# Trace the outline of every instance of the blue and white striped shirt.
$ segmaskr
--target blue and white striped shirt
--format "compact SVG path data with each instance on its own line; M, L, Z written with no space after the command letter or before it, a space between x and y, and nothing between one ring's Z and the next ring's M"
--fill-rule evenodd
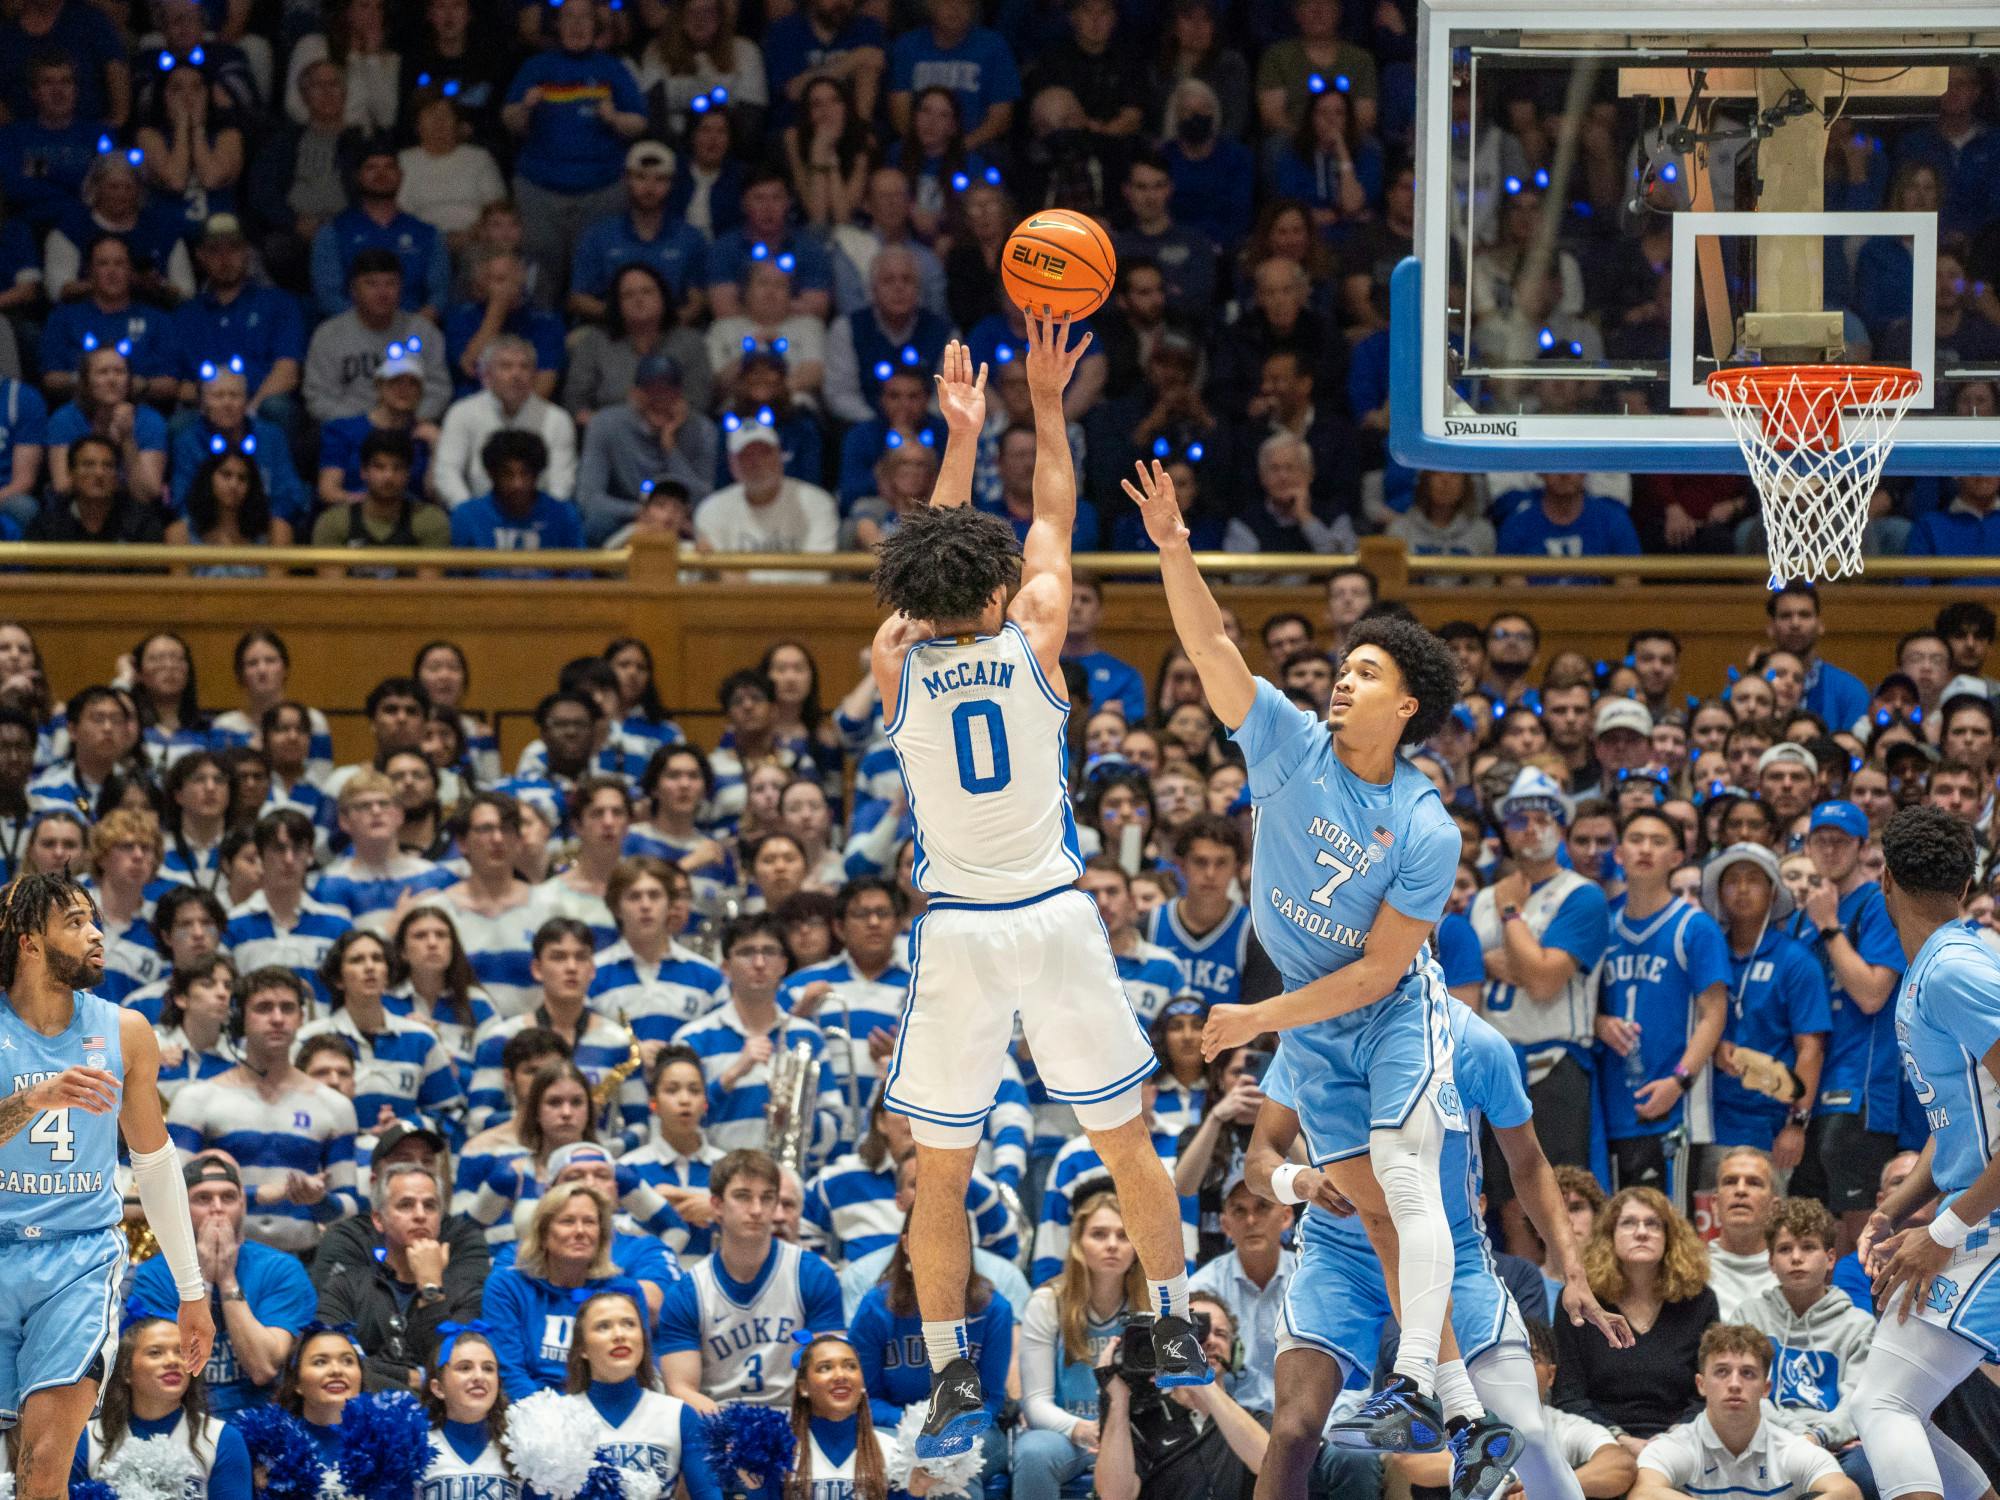
M345 910L311 896L303 896L290 928L280 928L265 892L258 890L230 912L223 939L242 974L264 966L285 967L307 984L321 1006L331 1006L331 996L319 976L319 966L334 943L353 926Z
M299 1044L321 1034L332 1034L344 1038L356 1052L354 1109L358 1123L372 1133L378 1128L382 1108L386 1106L394 1119L416 1119L421 1115L445 1126L451 1135L465 1103L451 1060L435 1034L424 1024L384 1012L382 1031L365 1034L345 1006L300 1028Z
M723 1086L722 1076L737 1060L752 1032L732 1002L683 1027L675 1039L693 1049L700 1058L708 1085L709 1108L704 1130L710 1141L726 1150L767 1147L766 1109L770 1101L771 1063L756 1064L733 1085ZM781 1009L771 1027L755 1034L768 1036L775 1052L806 1044L819 1065L815 1121L807 1152L808 1161L824 1160L836 1150L845 1119L822 1035L813 1022L789 1017Z
M720 969L678 943L671 944L658 965L646 964L623 939L598 953L596 974L590 990L591 1003L600 1011L620 1017L643 1042L668 1042L687 1024L714 1009L721 1001L727 983Z
M521 1031L538 1025L555 1029L539 1005L532 1011L497 1021L482 1030L476 1039L473 1084L464 1126L469 1133L480 1131L508 1117L512 1109L506 1097L502 1060L506 1043ZM631 1057L632 1037L621 1024L592 1007L585 1007L571 1058L594 1087L608 1072ZM642 1070L634 1070L624 1081L617 1094L617 1113L624 1130L619 1140L606 1142L613 1151L642 1142L648 1134L649 1106Z
M807 1184L800 1228L801 1241L838 1265L895 1244L902 1230L905 1215L896 1203L896 1164L886 1158L880 1167L871 1168L857 1155L850 1153L837 1158ZM968 1185L965 1204L972 1223L974 1245L1011 1260L1019 1255L1019 1240L1014 1222L992 1180L975 1171Z
M1042 1196L1029 1279L1038 1286L1062 1273L1070 1237L1075 1188L1094 1178L1109 1178L1108 1169L1085 1135L1067 1142L1053 1160ZM1193 1270L1197 1252L1199 1220L1196 1197L1185 1197L1180 1200L1184 1251L1189 1272ZM1151 1138L1155 1149L1170 1176L1177 1158L1178 1138L1153 1129Z
M124 1004L132 993L163 978L170 969L169 959L160 950L150 925L151 902L120 931L105 930L104 976L95 988L96 993L115 1004Z
M439 889L457 882L451 871L418 856L399 850L382 866L364 865L352 853L333 862L320 876L312 894L321 902L344 910L353 924L387 936L396 904L406 889L419 892Z
M828 1057L847 1115L843 1139L855 1140L865 1124L867 1108L882 1071L868 1047L869 1036L876 1028L895 1033L907 1002L911 978L908 968L894 961L872 980L860 973L849 956L843 954L795 972L780 984L777 1002L788 1011L794 1010L803 991L817 981L832 985L811 1016L825 1038Z
M633 1167L642 1180L657 1190L669 1187L707 1189L711 1167L727 1154L723 1149L705 1141L692 1155L683 1155L656 1134L651 1140L620 1157L618 1164ZM687 1241L680 1253L682 1266L690 1266L706 1256L712 1247L712 1226L687 1225Z
M212 1147L226 1151L239 1163L244 1190L252 1202L244 1223L246 1236L273 1248L296 1253L310 1252L318 1245L322 1226L358 1212L355 1159L356 1116L353 1106L341 1093L294 1074L274 1099L263 1098L248 1070L233 1070L214 1079L187 1084L175 1097L166 1118L171 1139L184 1156ZM328 1195L313 1205L260 1200L265 1189L276 1199L293 1173L325 1175Z
M423 903L440 909L451 919L478 981L499 1015L512 1016L531 1009L541 993L532 973L534 933L548 914L536 889L521 882L520 899L494 915L476 913L453 894L460 886L448 887Z

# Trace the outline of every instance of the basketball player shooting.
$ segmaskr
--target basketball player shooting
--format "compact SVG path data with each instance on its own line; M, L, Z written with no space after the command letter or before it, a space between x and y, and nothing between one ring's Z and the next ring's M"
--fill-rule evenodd
M120 1286L125 1268L122 1198L116 1183L118 1133L126 1137L141 1203L178 1288L183 1368L191 1373L205 1367L214 1333L205 1280L199 1268L184 1179L160 1111L157 1040L143 1017L90 993L104 976L104 940L89 893L66 875L29 875L0 890L0 1051L12 1088L0 1102L0 1420L21 1429L15 1484L17 1500L62 1500L70 1468L119 1335Z
M1149 1311L1127 1331L1126 1348L1152 1360L1160 1386L1208 1383L1212 1376L1188 1316L1178 1201L1141 1118L1140 1086L1158 1063L1126 999L1094 902L1073 885L1083 866L1066 781L1066 701L1057 686L1069 612L1076 491L1061 397L1090 337L1068 348L1069 320L1028 317L1026 366L1038 440L1031 525L1021 548L1007 523L968 507L975 446L984 421L984 367L974 379L968 353L955 341L945 350L938 390L949 438L931 506L905 520L882 545L875 580L878 598L893 611L873 639L872 666L916 826L915 882L930 900L911 937L913 979L885 1092L888 1107L911 1118L918 1178L909 1241L933 1389L917 1455L925 1459L967 1451L991 1421L968 1345L964 1301L971 1254L963 1201L975 1154L1018 1019L1051 1097L1071 1105L1116 1182L1126 1222L1148 1279Z
M1392 1380L1351 1418L1330 1428L1330 1439L1349 1447L1408 1452L1442 1447L1445 1415L1438 1398L1471 1391L1455 1352L1439 1367L1453 1276L1454 1244L1438 1166L1446 1132L1468 1128L1452 1074L1451 999L1427 945L1455 878L1461 839L1432 783L1398 752L1435 734L1456 700L1457 672L1449 648L1417 623L1398 619L1365 619L1350 632L1324 723L1293 705L1276 687L1255 677L1223 629L1221 613L1193 558L1170 476L1157 461L1124 484L1157 548L1173 623L1214 711L1243 750L1257 822L1249 887L1256 934L1284 977L1287 992L1255 1005L1215 1005L1203 1030L1207 1058L1273 1030L1300 1090L1297 1105L1311 1160L1363 1214L1383 1202L1396 1244L1371 1221L1370 1238L1395 1273L1392 1287L1403 1332ZM1279 1201L1299 1202L1288 1173L1273 1182Z

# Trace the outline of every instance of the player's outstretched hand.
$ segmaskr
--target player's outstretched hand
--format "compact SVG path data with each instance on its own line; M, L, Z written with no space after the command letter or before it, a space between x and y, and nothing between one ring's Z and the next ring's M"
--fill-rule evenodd
M1053 317L1025 312L1028 350L1025 364L1031 395L1060 398L1079 362L1093 342L1093 335L1087 333L1072 348L1068 344L1073 321L1067 314Z
M1257 1006L1219 1004L1211 1007L1202 1032L1202 1047L1204 1059L1210 1061L1224 1051L1247 1043L1265 1031Z
M1933 1281L1953 1258L1954 1250L1937 1242L1923 1226L1904 1229L1875 1247L1877 1261L1883 1268L1872 1277L1876 1307L1885 1312L1894 1309L1901 1324L1928 1299Z
M179 1304L177 1320L180 1333L183 1369L191 1375L204 1371L214 1340L215 1332L209 1300L205 1297L196 1301L184 1301Z
M955 339L947 344L936 377L938 404L949 433L976 439L985 423L985 389L989 368L982 362L974 376L970 352L964 344Z
M1134 464L1139 480L1137 487L1130 479L1121 481L1124 491L1139 507L1148 536L1158 548L1186 541L1189 536L1178 505L1174 483L1169 473L1156 458L1149 471L1144 461Z
M1858 1240L1855 1252L1865 1273L1872 1279L1883 1267L1878 1255L1882 1243L1894 1236L1894 1225L1888 1214L1878 1209L1871 1213Z
M99 1068L76 1066L68 1069L32 1087L28 1092L29 1108L37 1113L73 1108L81 1109L90 1114L104 1114L116 1111L122 1084L118 1076Z
M1565 1284L1562 1295L1562 1305L1573 1326L1582 1327L1586 1322L1599 1330L1614 1349L1632 1348L1636 1341L1628 1322L1623 1316L1606 1311L1596 1298L1585 1281L1579 1276Z

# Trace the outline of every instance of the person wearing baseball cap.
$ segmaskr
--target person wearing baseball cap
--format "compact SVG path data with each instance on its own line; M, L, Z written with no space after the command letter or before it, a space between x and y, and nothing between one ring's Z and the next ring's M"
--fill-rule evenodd
M600 409L587 425L578 475L577 501L584 514L587 544L594 546L634 519L655 484L670 479L682 485L690 498L697 501L713 490L721 456L721 433L715 422L695 408L683 383L683 368L672 355L657 350L638 359L625 402Z
M1552 779L1535 767L1523 768L1494 807L1514 869L1475 897L1469 914L1486 958L1485 1010L1489 1020L1523 1056L1542 1141L1551 1162L1588 1167L1595 1114L1590 1073L1584 1063L1592 1043L1595 1006L1589 980L1610 938L1609 902L1599 886L1559 861L1572 804ZM1496 1201L1508 1202L1512 1191L1495 1189Z
M706 279L707 242L698 230L665 209L677 171L676 154L667 144L651 139L634 142L625 153L623 172L624 209L589 221L583 228L572 256L570 290L566 308L572 318L595 322L603 320L614 278L625 264L646 264L660 274L689 322L701 309L701 289Z
M1780 839L1787 840L1794 836L1794 822L1812 806L1820 768L1816 757L1801 745L1791 741L1781 741L1762 752L1756 763L1756 787L1758 794L1770 807L1777 822Z
M1654 725L1652 714L1636 698L1606 697L1599 702L1594 713L1592 749L1595 773L1588 786L1578 785L1578 790L1615 789L1621 770L1639 770L1649 763L1652 755L1651 736Z
M1790 923L1790 934L1813 950L1827 977L1832 1021L1826 1061L1808 1129L1805 1151L1790 1188L1795 1195L1822 1198L1840 1219L1842 1254L1856 1242L1874 1205L1880 1172L1896 1151L1901 1072L1892 1002L1906 959L1878 885L1866 877L1860 858L1871 831L1864 811L1852 802L1832 799L1813 808L1804 846L1819 877Z
M1781 877L1777 856L1759 843L1732 844L1711 859L1703 871L1702 904L1723 927L1729 946L1731 1000L1718 1053L1714 1093L1715 1146L1752 1146L1770 1153L1779 1171L1791 1171L1802 1160L1832 1023L1825 973L1810 950L1785 930L1795 904ZM1739 1048L1761 1054L1789 1070L1798 1090L1789 1102L1746 1087L1733 1054Z
M832 496L819 486L786 476L782 449L776 429L754 418L740 419L728 438L728 462L736 482L712 493L695 508L694 525L698 548L707 553L748 552L830 553L836 549L839 521L838 508ZM753 570L744 575L752 582L806 583L827 581L829 574Z
M216 213L206 219L193 254L203 278L199 291L176 309L172 324L182 360L182 401L190 400L204 364L224 370L240 359L249 397L246 416L271 422L292 436L300 418L299 393L307 336L299 303L290 293L253 279L251 251L242 222L234 213Z

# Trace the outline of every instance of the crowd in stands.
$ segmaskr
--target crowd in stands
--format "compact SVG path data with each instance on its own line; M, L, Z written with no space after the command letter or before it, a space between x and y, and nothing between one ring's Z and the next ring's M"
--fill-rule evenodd
M221 1334L204 1382L213 1412L299 1399L308 1354L358 1349L345 1390L415 1388L435 1376L439 1341L476 1320L493 1402L579 1380L579 1299L602 1291L637 1312L663 1396L703 1416L732 1401L793 1402L795 1334L840 1336L856 1364L842 1421L887 1434L929 1388L904 1231L915 1176L908 1122L881 1104L923 911L909 811L871 678L825 686L811 648L785 639L719 690L726 727L712 752L690 743L660 704L645 643L623 638L565 666L536 710L541 736L505 767L456 645L440 639L366 693L373 753L336 766L324 714L288 697L285 641L254 629L236 647L237 708L203 689L178 635L149 634L97 684L49 684L31 632L0 624L0 874L67 870L88 878L108 941L104 994L153 1021ZM2000 944L1994 613L1962 598L1899 643L1897 669L1871 688L1841 666L1812 587L1770 595L1768 627L1726 682L1687 681L1672 633L1642 629L1615 664L1546 650L1528 613L1446 624L1463 697L1438 735L1410 751L1461 827L1464 857L1434 948L1447 985L1513 1043L1597 1294L1640 1331L1629 1352L1559 1318L1553 1274L1489 1142L1484 1185L1498 1268L1527 1317L1558 1325L1540 1347L1557 1422L1590 1495L1622 1494L1659 1439L1700 1408L1694 1375L1719 1337L1768 1356L1771 1421L1818 1444L1873 1498L1844 1397L1866 1352L1872 1295L1853 1248L1880 1194L1909 1170L1926 1129L1888 1033L1903 958L1875 880L1883 821L1919 801L1967 820L1987 855L1970 916ZM1182 1195L1186 1253L1219 1384L1162 1398L1116 1356L1138 1274L1104 1167L1019 1045L990 1112L965 1207L974 1230L974 1353L1002 1419L984 1445L988 1494L1246 1495L1262 1455L1295 1223L1242 1179L1272 1038L1201 1059L1204 1013L1282 987L1252 930L1246 769L1177 648L1145 672L1096 641L1104 586L1079 575L1065 667L1078 846L1128 996L1160 1058L1144 1092L1152 1136ZM1245 651L1296 702L1324 714L1347 630L1393 604L1352 567L1328 580L1322 618L1284 612L1258 623ZM1319 1486L1441 1483L1434 1465L1326 1450ZM1975 1377L1944 1411L1962 1445L2000 1460L2000 1390ZM173 1287L157 1257L135 1270L134 1311L170 1311Z
M1120 275L1064 402L1086 495L1075 528L1079 549L1148 547L1115 486L1137 457L1169 461L1198 547L1350 552L1358 535L1388 530L1421 554L1569 555L1751 551L1762 543L1747 476L1412 473L1387 456L1388 273L1412 249L1413 0L993 0L560 0L12 0L0 41L0 539L533 549L623 542L637 526L709 551L820 552L871 545L928 491L942 435L928 385L947 339L964 338L997 387L973 480L977 503L1026 527L1030 462L1021 314L999 291L998 255L1019 216L1052 205L1096 215L1113 233ZM1479 100L1494 118L1477 166L1472 341L1499 361L1629 358L1664 340L1666 231L1630 232L1618 167L1633 146L1610 99L1591 104L1545 296L1513 286L1562 136L1564 102L1527 83ZM1934 117L1868 135L1840 122L1828 157L1843 206L1940 212L1936 323L1946 406L1990 418L2000 396L1977 372L2000 357L2000 141L1988 72L1955 66ZM1885 486L1871 508L1870 553L2000 553L2000 478ZM1829 240L1827 297L1848 312L1849 357L1907 358L1912 270L1906 241ZM1511 410L1620 400L1612 385L1555 379L1473 395Z

